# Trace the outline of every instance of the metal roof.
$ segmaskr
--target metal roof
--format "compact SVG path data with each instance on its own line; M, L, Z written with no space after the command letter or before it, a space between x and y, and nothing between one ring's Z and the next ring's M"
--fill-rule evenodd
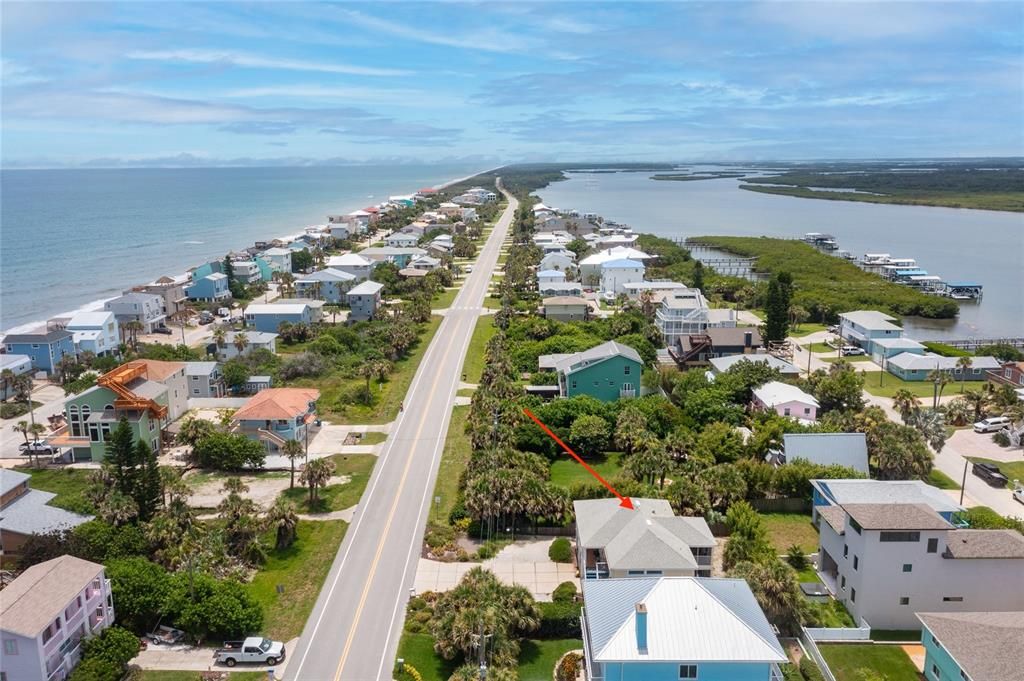
M0 512L0 530L26 535L35 534L43 534L61 529L69 529L88 521L92 516L80 515L48 504L57 494L31 489L7 504Z
M754 389L753 393L759 401L768 406L773 406L790 402L796 402L818 406L816 398L793 385L776 381L771 381Z
M817 479L811 481L812 486L823 496L833 503L844 506L848 504L869 504L920 503L926 504L939 513L948 513L962 511L962 507L955 503L946 493L919 480L893 481L885 481L865 479Z
M600 662L714 662L781 663L787 660L785 653L745 580L682 577L587 580L583 582L586 622L594 660ZM642 650L638 648L636 638L636 603L647 606L647 647Z
M634 348L613 341L609 341L582 352L575 353L558 362L554 369L569 374L586 367L616 356L624 356L642 364L643 360Z
M847 466L865 474L869 473L866 437L865 433L800 433L800 434L783 434L784 448L787 462L802 459L818 464Z
M378 282L368 281L364 281L348 291L348 295L372 295L382 290L384 286Z

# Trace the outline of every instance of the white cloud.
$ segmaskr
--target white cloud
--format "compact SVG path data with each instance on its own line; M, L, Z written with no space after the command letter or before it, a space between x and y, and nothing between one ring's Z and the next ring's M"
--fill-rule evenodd
M49 79L40 75L31 69L8 59L0 59L0 81L5 86L13 86L47 82Z
M239 52L207 49L180 49L178 50L139 50L130 52L126 55L128 59L139 60L207 64L228 64L236 67L318 72L372 76L398 76L411 75L411 71L399 69L368 67L330 62L322 62L263 56Z

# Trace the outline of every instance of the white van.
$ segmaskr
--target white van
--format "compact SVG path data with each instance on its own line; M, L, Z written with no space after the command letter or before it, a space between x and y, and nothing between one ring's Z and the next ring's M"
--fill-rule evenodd
M986 433L998 431L1010 426L1011 422L1009 418L1005 417L991 417L975 423L974 422L973 428L976 433Z

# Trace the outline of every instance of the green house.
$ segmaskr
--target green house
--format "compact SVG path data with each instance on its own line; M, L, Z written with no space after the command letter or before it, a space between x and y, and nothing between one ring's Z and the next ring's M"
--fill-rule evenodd
M539 357L539 363L542 368L553 368L558 376L560 397L573 397L579 395L588 395L605 402L638 395L643 365L641 357L634 348L611 341L579 353Z
M97 385L66 400L65 406L68 428L66 433L51 440L51 444L72 449L75 461L91 460L97 462L104 460L107 439L122 417L126 418L133 431L133 441L145 440L153 450L159 452L163 419L155 414L153 408L126 408L116 406L120 397L113 389ZM156 405L167 406L167 387L160 383L142 378L131 382L129 386L132 394L138 397L140 406L147 400Z

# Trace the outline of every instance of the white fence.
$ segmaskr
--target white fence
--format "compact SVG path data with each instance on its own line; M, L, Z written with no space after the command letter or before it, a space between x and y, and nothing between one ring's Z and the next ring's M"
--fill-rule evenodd
M870 641L871 631L871 627L866 625L856 628L809 628L805 627L804 631L809 638L817 642Z
M814 640L808 633L808 629L803 627L803 631L799 641L803 652L811 658L815 662L826 681L837 681L820 652Z

